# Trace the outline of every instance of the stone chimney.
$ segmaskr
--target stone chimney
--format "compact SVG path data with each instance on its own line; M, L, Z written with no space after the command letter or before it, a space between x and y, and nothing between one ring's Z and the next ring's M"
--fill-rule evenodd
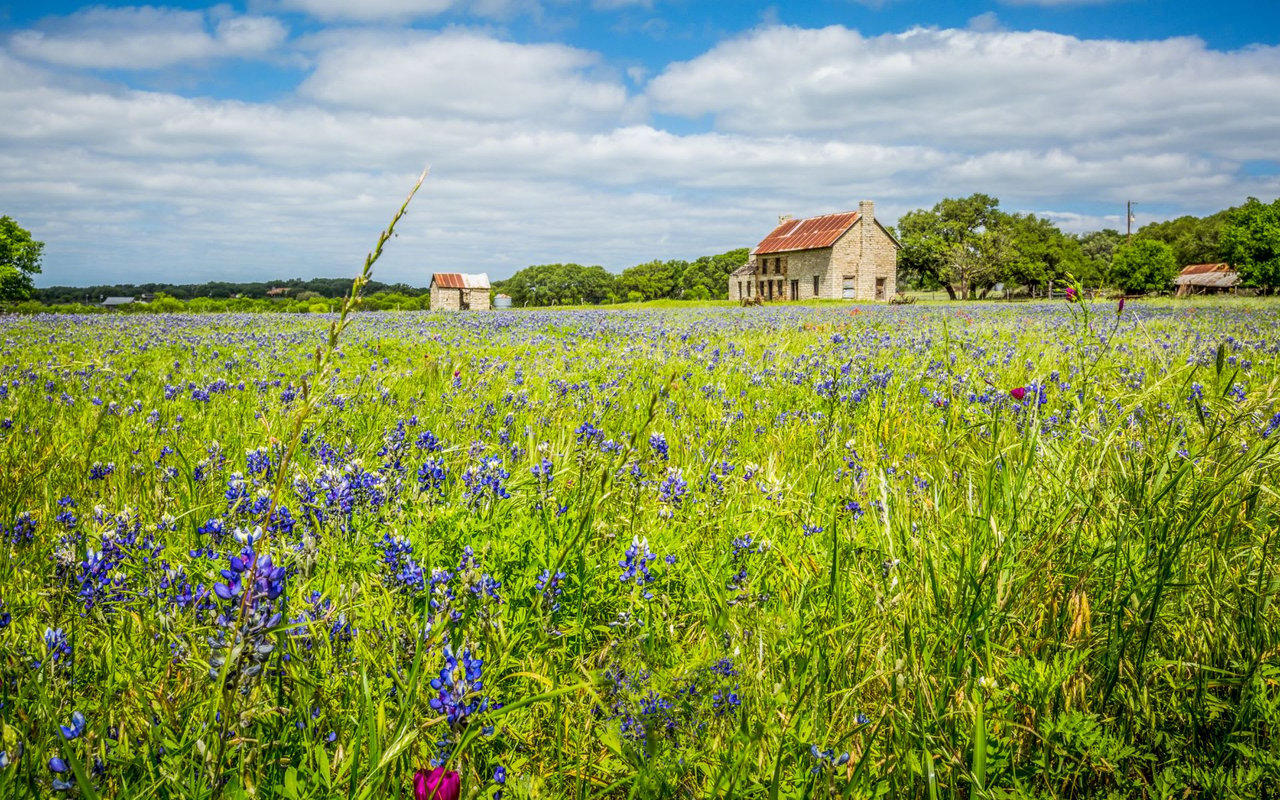
M874 209L874 202L869 200L863 200L859 202L860 229L860 239L861 253L868 254L873 244L873 228L875 224Z
M782 214L778 216L778 225L781 225L785 223L793 220L793 215L789 214Z

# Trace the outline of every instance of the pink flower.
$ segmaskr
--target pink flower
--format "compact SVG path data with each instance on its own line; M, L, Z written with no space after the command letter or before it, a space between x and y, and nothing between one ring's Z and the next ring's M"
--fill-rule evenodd
M1066 300L1069 302L1075 302L1077 299L1077 295L1076 291L1074 287L1067 287L1065 291L1066 295Z
M442 766L429 771L425 770L418 770L414 777L414 800L457 800L460 796L460 776L458 772L452 771L446 771Z
M1024 387L1015 387L1009 391L1010 396L1017 401L1023 400L1027 393L1027 389Z
M1119 299L1117 310L1117 315L1123 311L1125 303L1125 297L1122 295Z

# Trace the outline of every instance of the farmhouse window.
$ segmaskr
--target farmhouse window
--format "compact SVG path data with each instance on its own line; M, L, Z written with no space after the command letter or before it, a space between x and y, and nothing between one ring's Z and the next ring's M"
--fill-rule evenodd
M819 277L815 275L812 280L813 280L813 296L818 297L820 293L820 281Z
M842 280L842 299L855 299L856 294L854 277L846 276Z

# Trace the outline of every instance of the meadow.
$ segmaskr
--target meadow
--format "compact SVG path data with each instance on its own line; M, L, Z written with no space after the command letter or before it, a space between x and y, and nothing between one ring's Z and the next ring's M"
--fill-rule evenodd
M1280 513L1280 306L1258 302L1116 304L1042 304L466 313L357 313L337 338L323 315L0 317L0 797L412 797L413 771L442 765L459 773L463 798L695 797L1264 797L1280 787L1280 620L1276 538Z

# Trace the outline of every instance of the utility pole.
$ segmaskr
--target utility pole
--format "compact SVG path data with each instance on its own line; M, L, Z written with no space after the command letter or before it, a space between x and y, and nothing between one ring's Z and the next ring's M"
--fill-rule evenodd
M1134 218L1132 211L1133 201L1127 201L1126 224L1126 243L1131 242L1132 234L1132 225Z

